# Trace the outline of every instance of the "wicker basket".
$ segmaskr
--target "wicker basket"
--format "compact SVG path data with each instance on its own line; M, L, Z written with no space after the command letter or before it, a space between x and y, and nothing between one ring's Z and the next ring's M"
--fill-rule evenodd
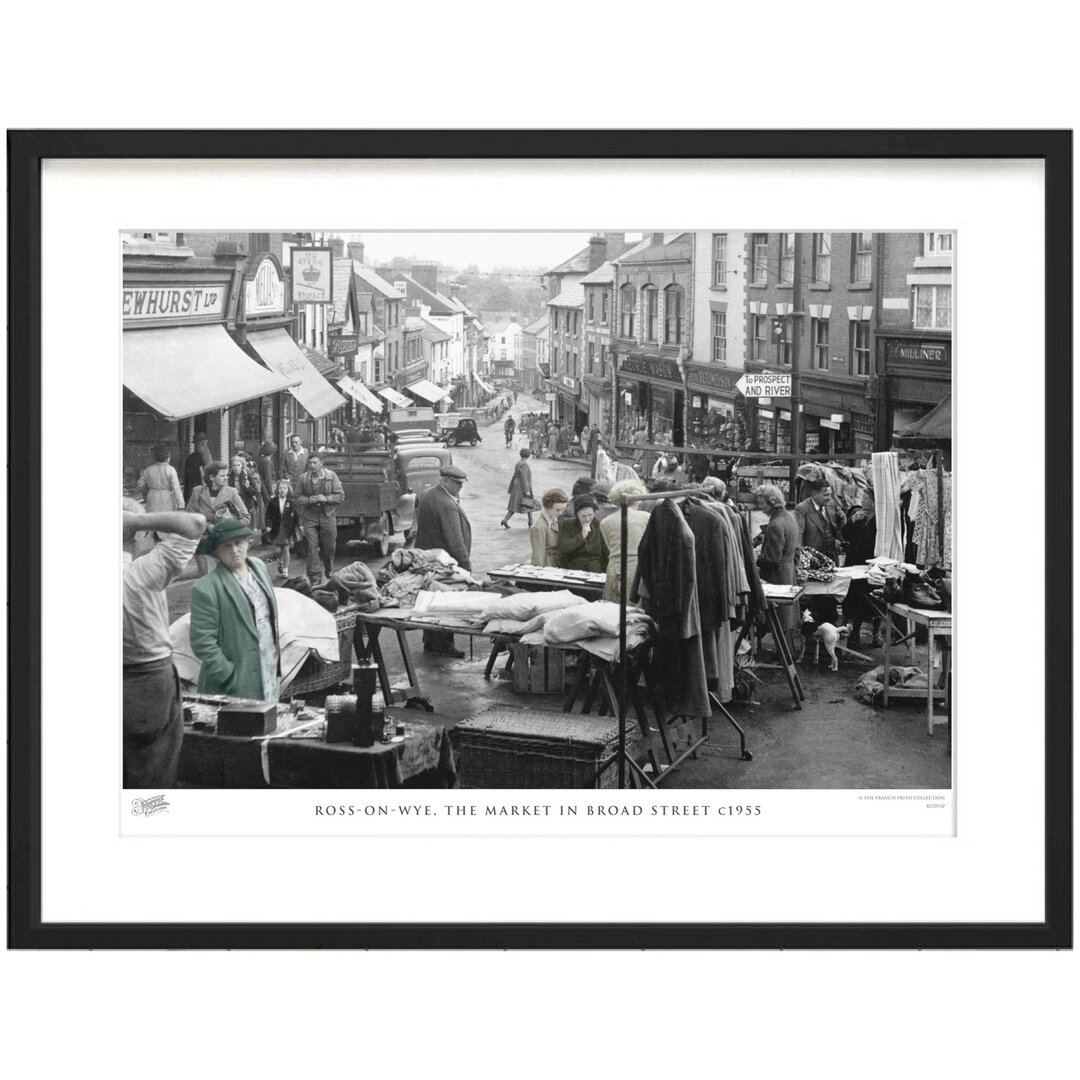
M617 719L609 716L600 717L500 706L489 707L452 729L461 787L477 788L544 789L615 787L617 783L617 768L608 768L597 783L596 773L601 764L616 752L618 741Z
M284 691L288 697L302 697L308 694L324 690L350 680L352 671L353 639L357 613L353 611L335 613L338 633L340 661L328 664L315 655L309 656L294 679Z

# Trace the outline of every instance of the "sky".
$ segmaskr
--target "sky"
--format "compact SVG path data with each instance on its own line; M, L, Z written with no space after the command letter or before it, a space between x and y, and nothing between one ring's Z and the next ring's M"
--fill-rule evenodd
M590 232L438 232L384 232L372 231L359 233L334 233L348 241L360 240L365 244L364 261L370 265L384 264L395 257L415 255L418 261L437 261L461 268L474 263L482 270L490 270L497 266L553 267L569 258L587 245Z

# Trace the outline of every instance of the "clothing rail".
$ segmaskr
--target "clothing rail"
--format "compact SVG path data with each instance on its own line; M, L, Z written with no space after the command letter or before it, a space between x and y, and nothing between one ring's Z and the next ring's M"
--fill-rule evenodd
M711 488L703 486L636 495L624 494L620 499L620 544L619 655L620 661L618 716L618 788L626 788L626 768L628 763L649 786L655 786L626 751L626 719L629 700L628 665L626 661L626 629L628 550L628 511L631 503L676 499L692 496L711 493ZM677 762L684 759L692 749L678 758ZM657 717L658 725L665 722L663 717Z

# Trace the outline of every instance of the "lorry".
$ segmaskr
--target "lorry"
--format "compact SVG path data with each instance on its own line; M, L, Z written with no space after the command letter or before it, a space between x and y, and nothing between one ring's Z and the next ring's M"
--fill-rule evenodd
M341 544L364 542L372 544L382 556L387 555L396 537L407 545L414 538L416 523L416 502L424 492L438 483L440 468L453 463L450 451L430 439L424 442L399 444L394 450L359 450L352 446L327 451L323 453L324 464L338 475L346 495L337 512L338 537Z

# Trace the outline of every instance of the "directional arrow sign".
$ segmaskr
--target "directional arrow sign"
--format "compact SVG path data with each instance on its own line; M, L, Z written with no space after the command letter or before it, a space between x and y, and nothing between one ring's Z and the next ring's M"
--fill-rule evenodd
M735 387L744 397L751 398L791 397L791 373L759 372L740 376Z

